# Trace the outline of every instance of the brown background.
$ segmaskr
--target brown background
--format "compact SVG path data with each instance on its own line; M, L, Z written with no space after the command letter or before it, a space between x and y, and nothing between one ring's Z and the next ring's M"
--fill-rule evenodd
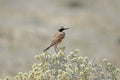
M120 12L120 0L0 0L0 76L3 77L7 75L9 76L13 76L17 75L18 72L28 72L35 61L34 58L35 54L38 54L38 52L42 53L43 49L45 49L49 44L52 36L60 26L65 26L70 28L66 33L66 37L63 42L61 46L66 46L66 51L65 49L66 54L73 50L77 48L78 49L80 50L80 55L83 56L88 56L91 60L95 57L96 61L101 63L103 58L106 58L111 62L118 67L120 66ZM53 51L53 47L49 50Z

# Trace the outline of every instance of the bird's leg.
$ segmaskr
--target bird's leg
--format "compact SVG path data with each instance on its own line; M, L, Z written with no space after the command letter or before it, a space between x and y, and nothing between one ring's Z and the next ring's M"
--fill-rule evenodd
M56 54L58 53L56 47L57 46L54 47Z
M56 49L59 53L59 50L56 45Z

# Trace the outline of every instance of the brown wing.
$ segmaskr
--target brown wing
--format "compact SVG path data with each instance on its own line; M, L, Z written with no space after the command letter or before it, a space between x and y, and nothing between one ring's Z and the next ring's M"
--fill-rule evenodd
M57 33L53 36L53 40L51 42L51 46L52 46L62 41L62 40L65 36L65 33L63 32L59 32Z
M53 36L53 40L51 42L50 46L45 49L44 52L46 51L51 47L55 45L57 46L62 40L65 36L65 33L63 32L59 32L57 33Z

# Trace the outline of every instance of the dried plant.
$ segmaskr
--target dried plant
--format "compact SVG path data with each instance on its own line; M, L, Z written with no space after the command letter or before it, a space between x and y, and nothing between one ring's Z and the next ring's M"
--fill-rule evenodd
M69 53L68 55L66 54L61 50L58 54L54 54L50 52L43 53L35 56L36 63L32 66L32 70L26 73L19 72L17 76L15 76L15 80L118 80L117 77L120 73L120 69L115 67L115 66L110 63L109 63L107 59L103 59L104 65L100 65L96 63L95 62L94 60L92 61L89 60L88 57L81 57L79 54L79 50L77 49L74 51ZM6 77L6 78L2 80L12 80L8 77Z

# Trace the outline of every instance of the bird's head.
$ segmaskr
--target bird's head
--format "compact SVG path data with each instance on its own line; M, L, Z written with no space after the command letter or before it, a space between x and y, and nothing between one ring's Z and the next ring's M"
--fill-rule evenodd
M61 32L68 29L70 28L60 27L62 28L59 29L57 30Z

